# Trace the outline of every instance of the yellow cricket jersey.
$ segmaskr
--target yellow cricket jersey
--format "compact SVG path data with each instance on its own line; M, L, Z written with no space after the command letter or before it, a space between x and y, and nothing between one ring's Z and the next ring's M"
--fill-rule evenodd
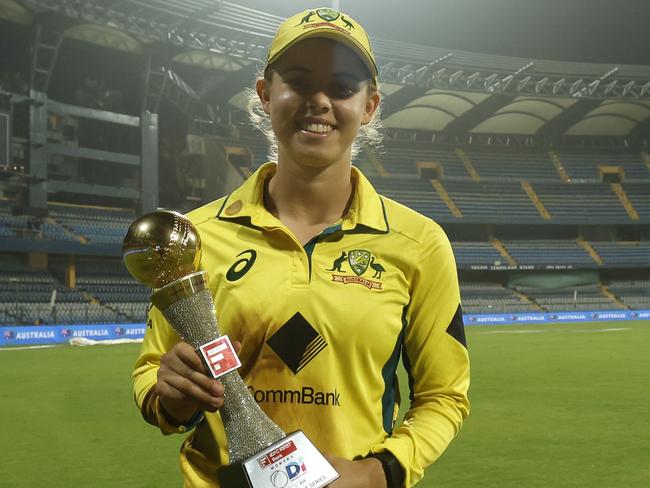
M268 163L230 195L189 213L202 240L201 268L208 272L221 332L242 343L240 373L258 404L286 433L301 429L322 452L350 459L361 458L372 452L390 451L405 469L405 486L410 487L422 478L424 469L442 454L468 414L469 361L465 343L456 266L450 243L441 228L431 220L391 200L378 195L365 177L354 167L355 194L348 213L339 222L303 246L288 229L263 206L263 185L275 170L275 163ZM161 356L180 339L158 311L152 307L140 356L133 372L135 399L145 418L166 433L185 431L166 420L153 391ZM181 468L187 487L218 486L215 469L228 462L226 440L219 414L208 413L181 446ZM410 408L402 426L392 428L399 401L396 368L401 355L409 375L411 390Z

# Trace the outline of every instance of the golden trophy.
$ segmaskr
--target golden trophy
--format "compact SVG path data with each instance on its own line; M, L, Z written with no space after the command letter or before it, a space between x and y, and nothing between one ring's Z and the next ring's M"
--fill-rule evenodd
M287 435L264 413L251 395L246 385L236 370L240 363L228 338L219 333L213 299L209 289L207 271L198 271L201 255L201 243L199 235L191 222L180 213L160 210L144 215L132 223L123 241L123 255L126 268L137 280L154 289L151 300L182 339L197 349L213 377L219 378L225 389L223 406L219 410L228 442L229 465L219 469L217 474L223 488L288 488L303 486L318 488L325 486L339 477L336 471L300 430Z

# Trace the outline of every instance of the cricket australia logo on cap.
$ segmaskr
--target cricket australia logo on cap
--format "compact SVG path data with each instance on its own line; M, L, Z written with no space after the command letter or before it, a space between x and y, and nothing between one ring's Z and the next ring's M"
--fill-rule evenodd
M320 8L316 10L317 15L322 19L328 22L332 22L339 18L340 14L340 12L330 8Z
M352 35L351 31L356 28L355 27L352 22L341 13L331 8L321 8L314 11L309 11L302 17L300 23L295 27L303 26L303 29L331 28L348 35ZM321 21L321 22L316 21L319 19L312 19L316 14ZM335 22L340 19L343 26L339 25Z
M326 270L345 274L332 273L332 281L345 284L359 284L364 286L371 290L381 290L383 283L381 280L382 274L386 271L383 265L376 261L375 258L370 251L361 249L356 249L342 252L340 256L333 261L332 267ZM371 279L362 276L368 271L369 267L372 271ZM348 269L344 269L347 268L354 274L348 274Z

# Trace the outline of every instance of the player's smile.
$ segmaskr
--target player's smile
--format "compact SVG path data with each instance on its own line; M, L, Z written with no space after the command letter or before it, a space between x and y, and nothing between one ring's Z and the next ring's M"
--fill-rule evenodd
M336 125L324 119L309 117L296 122L302 133L309 137L311 136L315 137L324 138L336 130Z

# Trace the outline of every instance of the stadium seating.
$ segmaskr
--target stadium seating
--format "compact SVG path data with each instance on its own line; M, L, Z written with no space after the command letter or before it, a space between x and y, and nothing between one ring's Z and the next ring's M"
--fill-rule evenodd
M586 285L560 289L546 289L522 287L518 288L519 291L527 296L537 304L544 310L550 312L562 312L574 310L607 310L624 309L625 307L621 304L603 294L602 290L596 285Z
M522 180L552 183L558 183L562 181L547 151L541 148L524 152L517 149L491 147L482 149L470 146L464 150L480 177L481 181L518 181ZM459 179L470 180L470 175L455 152L457 147L439 146L432 143L408 143L401 141L390 141L377 156L390 176L407 177L417 176L416 161L438 162L443 166L445 179L455 180ZM571 183L601 183L598 166L619 166L625 171L625 183L650 183L650 170L644 163L638 152L605 151L594 152L577 152L559 151L557 155L569 178Z
M120 262L101 260L81 260L77 260L77 287L106 307L115 311L120 317L119 321L142 322L146 320L146 314L149 304L150 290L131 277Z
M568 184L562 182L548 155L544 153L483 153L473 150L466 151L481 178L479 182L473 182L458 156L450 149L409 147L400 143L395 146L388 145L378 157L387 175L382 177L366 155L358 164L381 193L417 210L442 223L456 222L471 223L556 223L567 224L635 222L609 184L602 183L596 178L575 179L583 183ZM638 164L632 165L638 169L630 173L623 188L641 221L650 221L650 180L643 179L643 165L638 155L629 156L639 159ZM453 214L428 181L420 179L416 165L416 161L435 161L443 165L442 183L452 201L462 213L462 217ZM550 219L544 219L531 199L521 186L521 180L530 182L537 196L550 215ZM597 174L597 165L582 161L580 168L592 175Z
M624 187L631 204L642 219L647 220L650 215L650 185L644 184L629 183L624 185Z
M82 206L50 205L49 214L56 222L75 235L90 243L121 243L128 227L135 217L134 212L130 210L84 207Z
M625 305L631 309L650 309L650 281L629 281L617 280L609 283L608 287L609 291L618 297Z
M482 181L526 180L531 181L544 181L560 183L561 180L550 159L545 153L507 153L470 151L466 151Z
M485 265L489 266L491 265L500 264L504 261L504 257L495 249L493 245L487 242L454 242L452 243L456 260L457 266L462 268L467 267Z
M603 260L604 264L609 265L615 265L621 267L633 267L650 266L650 242L610 242L594 241L590 243Z
M53 272L47 270L33 271L23 264L5 258L0 261L2 268L0 274L0 324L23 324L46 323L68 324L81 323L131 322L135 319L107 303L102 303L81 287L71 289L65 286L57 276L62 276L62 267L55 262ZM128 299L138 302L140 309L147 306L148 297L140 294ZM110 265L114 271L116 262ZM141 314L139 322L143 320Z
M571 185L570 189L567 185L556 185L541 183L536 183L534 187L539 197L555 221L560 221L564 223L618 223L631 220L615 194L611 189L610 184Z
M542 264L570 265L574 267L596 267L597 264L584 248L579 245L577 241L573 240L537 240L533 241L525 240L508 240L502 242L513 258L521 265L531 264L535 265Z
M602 165L613 166L620 166L625 171L625 181L650 182L650 170L645 166L638 153L630 154L609 154L605 153L591 154L563 152L558 152L558 155L562 162L566 171L573 182L599 182L598 166Z
M400 141L390 143L379 153L363 151L356 163L381 193L443 224L570 224L642 224L650 222L650 172L637 154L627 153L598 155L568 151L556 151L571 181L567 183L562 180L549 155L541 150L478 149L470 146L463 151L481 180L477 182L455 148ZM14 259L4 259L0 253L0 324L61 323L141 322L145 320L150 291L133 280L115 258L76 258L76 281L74 290L64 286L69 257L50 256L48 270L32 271ZM586 269L650 267L650 241L590 241L587 245L571 239L530 238L522 240L515 237L501 240L503 249L514 261L507 258L488 240L459 240L452 243L459 270L505 269L509 266L539 268ZM599 286L580 287L574 303L574 288L563 290L509 289L497 283L462 282L463 307L466 313L586 310L629 308L650 308L648 283L619 281L608 284L609 293ZM135 214L133 210L104 208L50 203L47 217L15 215L8 200L0 200L0 239L15 240L25 239L73 242L78 245L108 244L118 247ZM610 185L599 181L598 164L621 166L626 172L622 187L638 219L634 218ZM266 141L243 131L236 144L252 148L257 166L266 160ZM444 168L440 184L420 177L416 162L436 162ZM545 220L522 186L521 181L528 181L551 218ZM56 289L55 307L50 305Z
M423 147L415 146L411 144L395 143L384 147L382 151L378 156L382 165L390 177L419 177L416 162L438 162L443 168L443 177L450 180L461 179L469 180L470 176L464 167L463 164L453 151L437 148L431 145Z
M521 312L529 312L540 311L541 308L532 303L524 296L504 287L497 283L486 282L482 283L463 283L461 286L462 306L465 313L498 313Z
M498 223L541 223L543 220L536 208L519 184L514 182L492 183L478 183L454 181L455 182L445 182L445 187L451 198L463 214L464 221L468 223L472 222L481 223L493 222ZM431 217L442 222L449 221L440 219L440 215Z
M401 203L425 215L435 219L447 221L454 218L448 206L442 200L428 181L417 179L378 179L375 183L376 188L380 193Z

